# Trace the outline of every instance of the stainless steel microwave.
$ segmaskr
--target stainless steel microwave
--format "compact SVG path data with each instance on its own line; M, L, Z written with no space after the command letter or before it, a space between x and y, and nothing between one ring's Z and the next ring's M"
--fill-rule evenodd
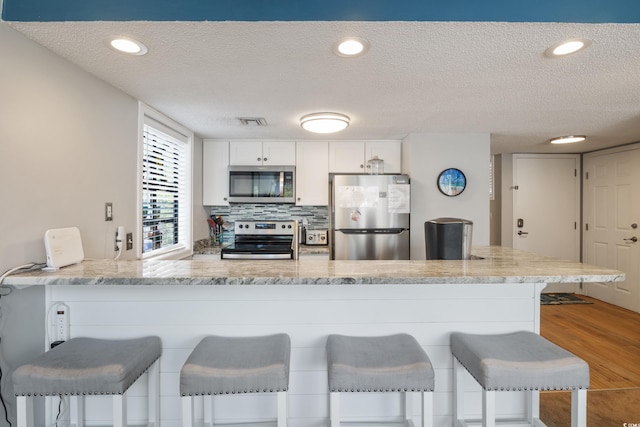
M232 203L295 203L295 166L229 166L229 196L228 201Z

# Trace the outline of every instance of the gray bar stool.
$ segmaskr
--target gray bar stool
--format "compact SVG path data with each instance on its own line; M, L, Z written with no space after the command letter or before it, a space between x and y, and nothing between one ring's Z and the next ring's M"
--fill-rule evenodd
M434 371L430 360L415 338L407 334L396 334L387 336L361 337L338 335L330 335L327 340L328 380L330 396L330 427L339 427L348 423L341 422L340 405L340 394L347 392L402 392L404 403L402 419L397 422L410 426L414 425L411 419L412 413L411 400L406 394L410 392L421 393L421 403L422 427L431 426L433 421L433 405Z
M277 393L277 414L275 422L278 427L285 427L287 423L287 394L289 379L290 355L290 337L285 334L274 334L274 335L254 337L234 337L208 336L202 339L192 352L181 370L180 379L180 393L182 397L182 418L184 427L192 427L194 422L194 397L249 393ZM214 426L213 399L205 407L204 422Z
M17 396L17 427L33 427L34 420L33 407L33 397L38 396L71 396L77 400L77 412L72 413L71 423L79 427L84 426L84 397L88 395L113 395L113 427L127 427L127 416L126 393L130 386L147 371L149 404L148 409L148 422L153 425L159 425L159 359L163 350L160 337L151 336L141 338L118 340L97 339L80 337L71 339L42 354L33 361L17 368L12 375L15 395Z
M585 361L535 333L526 331L493 335L479 335L460 333L453 333L450 340L454 366L453 377L454 403L454 414L459 426L467 425L464 417L462 376L464 367L482 387L483 403L482 426L496 426L495 391L527 391L528 408L525 422L535 426L539 421L537 404L533 406L533 392L540 390L572 390L572 426L586 427L586 402L589 385L589 367Z

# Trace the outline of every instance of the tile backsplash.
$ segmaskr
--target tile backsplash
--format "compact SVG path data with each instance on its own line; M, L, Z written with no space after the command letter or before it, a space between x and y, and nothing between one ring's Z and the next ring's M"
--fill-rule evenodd
M308 229L324 229L328 228L328 206L300 206L285 204L246 204L231 204L228 206L212 206L209 215L222 216L224 221L234 222L238 220L298 220L306 224ZM233 229L223 231L223 241L230 244L234 239Z

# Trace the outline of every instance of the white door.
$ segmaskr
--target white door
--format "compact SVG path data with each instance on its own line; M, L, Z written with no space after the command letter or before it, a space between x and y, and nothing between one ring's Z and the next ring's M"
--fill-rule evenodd
M514 179L514 222L513 248L566 260L580 261L580 232L579 228L580 204L579 155L513 155ZM548 284L544 292L577 292L575 284Z
M626 275L626 281L617 283L586 283L586 294L610 303L635 311L640 311L640 242L636 242L640 237L640 204L638 197L640 174L640 149L626 150L618 151L613 150L598 154L594 153L585 155L584 164L584 259L586 263L622 270Z

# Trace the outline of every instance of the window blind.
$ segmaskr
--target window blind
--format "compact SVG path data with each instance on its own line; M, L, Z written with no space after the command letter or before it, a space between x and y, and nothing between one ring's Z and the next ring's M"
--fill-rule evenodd
M188 212L186 208L189 202L187 180L187 142L170 135L148 125L144 125L143 132L142 201L142 228L143 254L154 252L159 253L179 248L184 246L189 224Z

